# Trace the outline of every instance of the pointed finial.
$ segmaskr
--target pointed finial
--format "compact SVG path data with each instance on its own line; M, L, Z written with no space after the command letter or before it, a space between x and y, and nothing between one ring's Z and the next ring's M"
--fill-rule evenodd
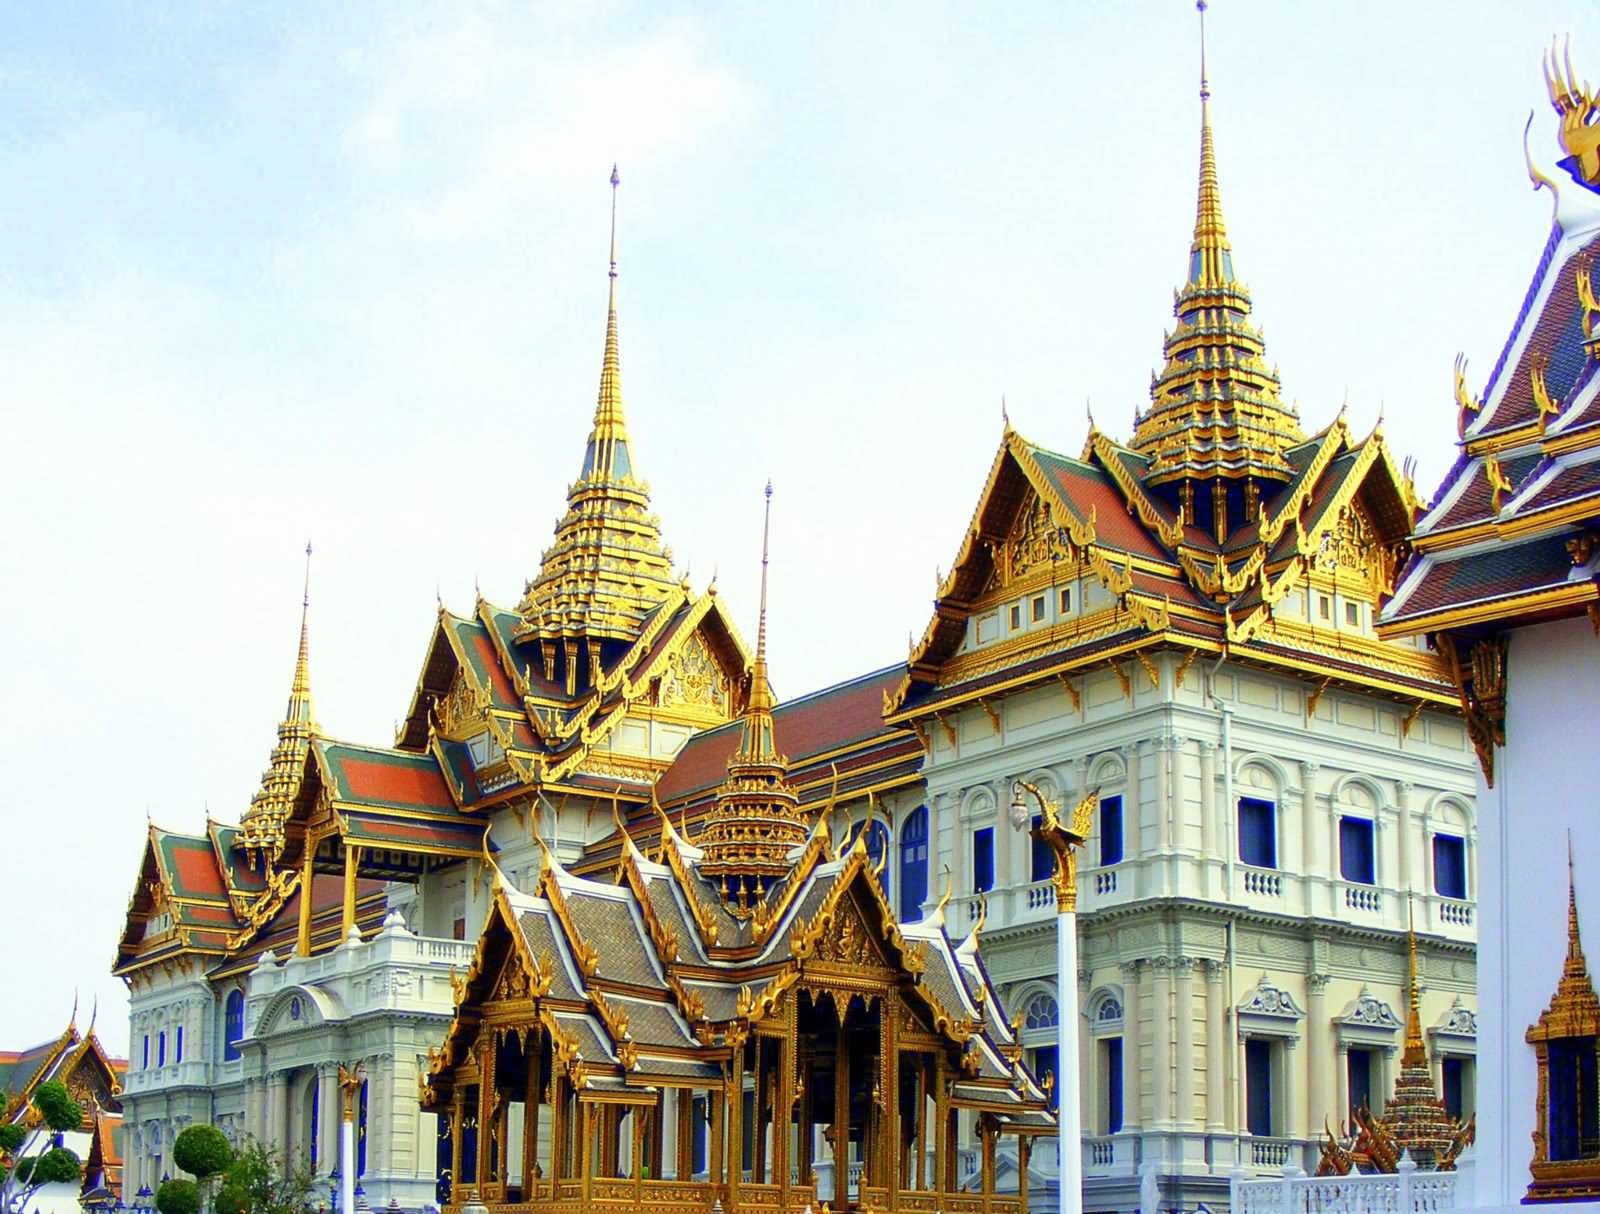
M613 280L617 277L616 208L617 204L617 190L620 184L620 177L617 164L614 162L609 182L613 190L611 214L610 262L609 278Z
M1202 101L1208 100L1210 95L1206 66L1205 27L1205 14L1208 6L1205 0L1197 0L1196 7L1199 14L1200 46L1200 97Z
M72 1010L69 1019L69 1032L75 1032L76 1028L76 1018L78 1010L79 998L78 988L75 987Z
M763 542L761 564L761 582L759 608L756 662L761 666L763 676L765 672L767 603L771 498L773 492L772 483L769 477L764 490L764 509Z
M1003 426L1004 429L1009 431L1011 427L1007 406L1006 397L1002 392L1001 403L1001 407Z

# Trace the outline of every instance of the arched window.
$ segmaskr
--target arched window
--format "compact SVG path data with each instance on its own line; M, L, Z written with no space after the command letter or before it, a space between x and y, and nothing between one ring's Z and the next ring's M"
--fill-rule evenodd
M866 846L871 865L875 870L883 860L888 849L888 831L880 820L873 818L867 828ZM863 830L863 823L856 823L849 832L844 850L847 852L853 846ZM890 892L891 886L889 870L886 866L880 876L880 881L887 896Z
M1058 1006L1055 999L1047 993L1041 992L1030 999L1025 1008L1024 1017L1024 1028L1029 1030L1056 1027L1059 1022Z
M1123 1017L1123 1008L1115 997L1107 996L1101 1003L1096 1014L1096 1020L1103 1023L1120 1022Z
M242 991L236 988L229 992L225 1000L224 1019L224 1061L237 1060L241 1055L239 1043L244 1034L244 997Z
M899 912L902 921L913 922L920 920L922 904L926 900L928 884L928 810L923 806L916 809L907 817L901 828L900 847L900 889Z

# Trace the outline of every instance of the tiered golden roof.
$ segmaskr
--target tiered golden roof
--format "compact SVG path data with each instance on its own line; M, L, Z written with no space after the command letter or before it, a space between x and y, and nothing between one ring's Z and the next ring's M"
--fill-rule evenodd
M635 476L624 413L617 334L615 189L621 181L614 167L607 329L597 405L579 479L569 486L567 511L557 524L554 543L541 555L541 567L516 610L523 620L518 637L539 640L551 672L564 657L565 681L570 695L585 680L592 685L605 663L604 642L633 642L647 617L677 589L669 551L662 543L659 518L650 512L649 485Z
M309 676L308 612L309 608L309 563L312 546L307 542L307 568L297 657L285 715L277 730L278 740L272 751L269 767L263 773L261 783L241 821L243 847L263 851L269 859L275 859L281 850L283 842L283 825L292 807L309 747L319 728L315 721Z
M1263 335L1251 322L1251 296L1235 275L1222 209L1202 40L1201 86L1202 130L1197 213L1186 282L1175 294L1176 327L1164 338L1165 367L1151 382L1151 406L1138 420L1131 448L1152 459L1147 485L1195 479L1258 477L1271 481L1289 481L1294 473L1283 452L1306 439L1294 410L1281 400L1278 372L1265 364Z
M757 644L746 707L742 717L740 742L730 758L726 778L698 841L705 853L701 871L717 883L729 901L745 908L760 898L767 886L790 872L793 850L805 844L810 824L799 808L799 797L788 778L788 759L776 749L772 712L775 702L768 678L766 653L767 581L771 483L766 486L766 518L764 522L760 609Z

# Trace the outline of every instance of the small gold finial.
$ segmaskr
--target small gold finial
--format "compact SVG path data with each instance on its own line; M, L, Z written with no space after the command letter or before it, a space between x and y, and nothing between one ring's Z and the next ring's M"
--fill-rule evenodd
M1208 6L1206 0L1197 0L1196 7L1199 14L1200 48L1200 98L1203 102L1208 100L1210 95L1206 66L1205 23L1205 15Z
M617 276L617 255L616 224L617 190L620 184L620 177L617 165L614 161L613 167L609 181L613 191L611 213L610 252L609 265L609 278L614 281Z

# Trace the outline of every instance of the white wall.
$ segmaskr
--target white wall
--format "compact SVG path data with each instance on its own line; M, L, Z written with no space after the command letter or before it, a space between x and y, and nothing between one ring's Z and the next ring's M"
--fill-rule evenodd
M1519 1202L1528 1183L1536 1094L1535 1055L1523 1035L1550 1001L1560 976L1566 947L1567 831L1571 830L1580 923L1588 950L1600 950L1600 817L1597 813L1593 757L1600 737L1600 642L1586 618L1513 631L1508 661L1507 746L1496 754L1496 788L1480 787L1480 872L1478 1205L1510 1205Z

